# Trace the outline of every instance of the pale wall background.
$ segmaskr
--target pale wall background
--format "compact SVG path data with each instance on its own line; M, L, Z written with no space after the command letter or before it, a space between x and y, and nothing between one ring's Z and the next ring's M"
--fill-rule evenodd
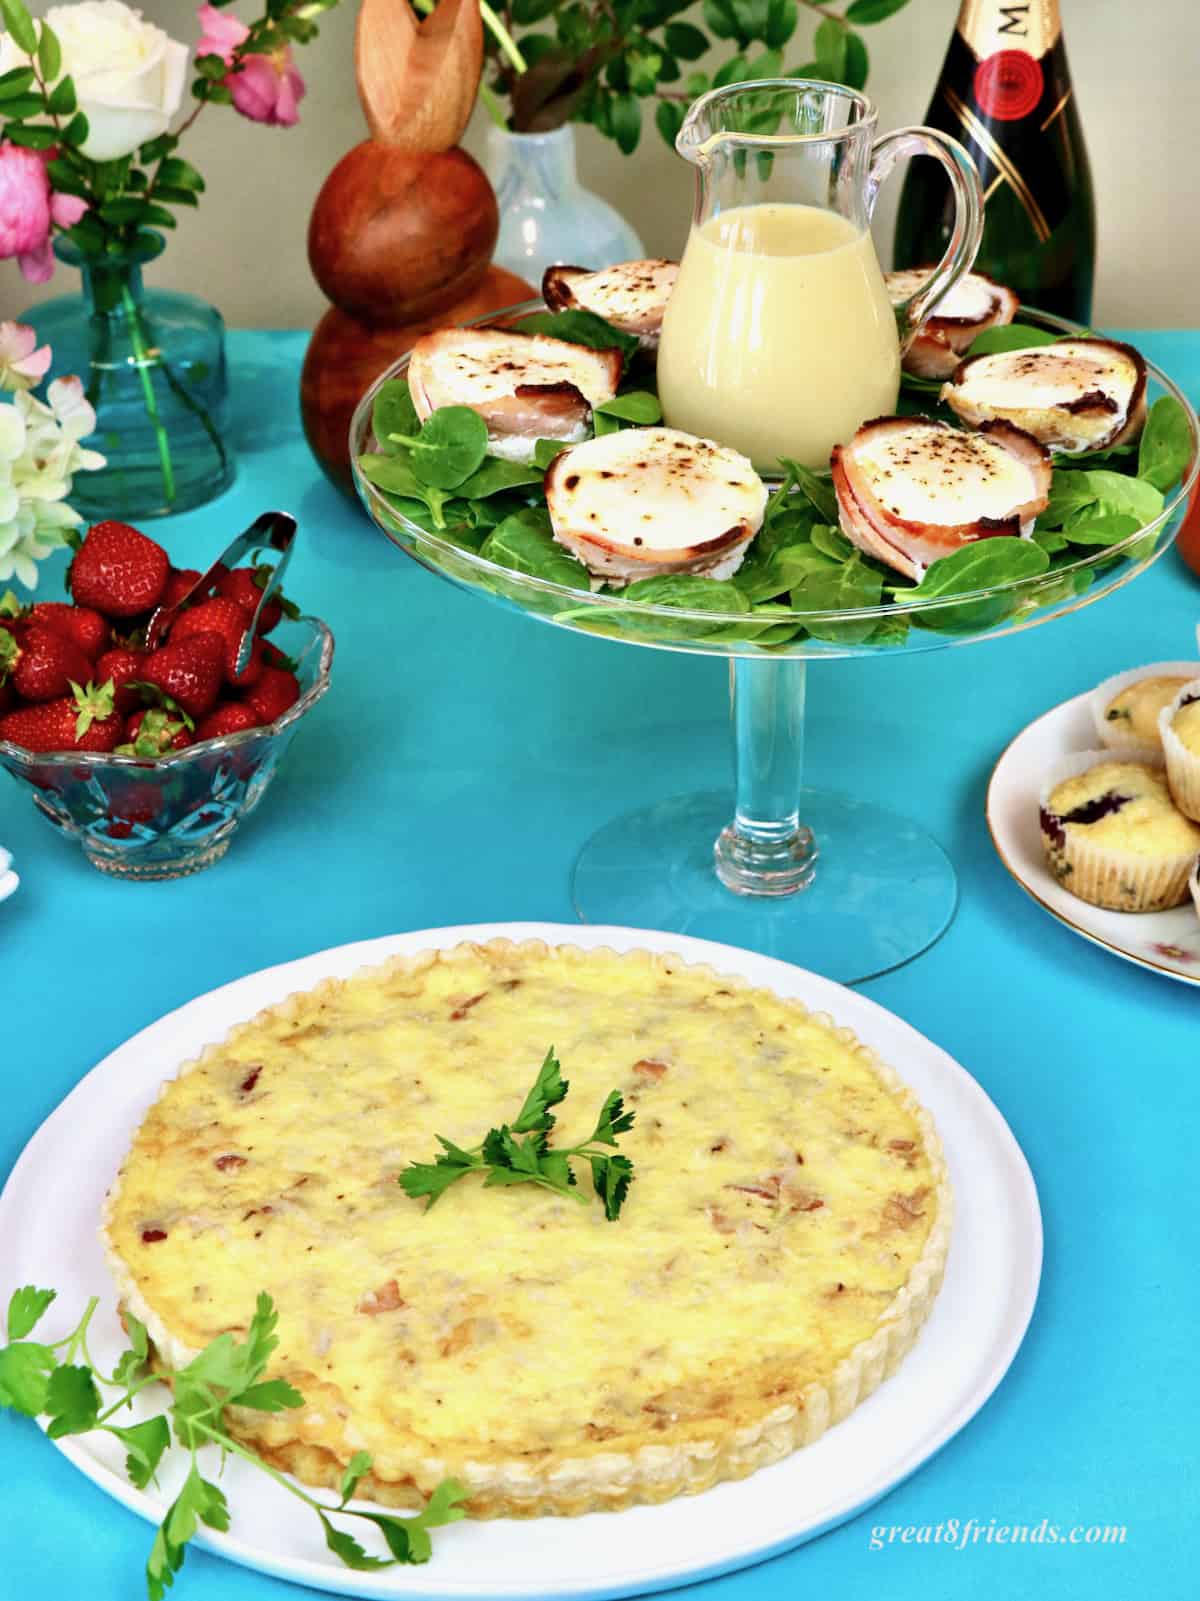
M1100 230L1095 321L1114 327L1200 325L1200 0L1062 0L1065 34L1095 176ZM205 173L210 188L197 213L184 213L167 255L152 270L154 283L199 293L219 305L231 325L312 327L325 304L308 271L304 245L308 218L316 192L337 159L366 133L354 92L351 59L356 0L342 0L341 8L322 20L322 36L301 60L309 90L299 127L282 131L250 125L229 108L208 107L182 152ZM649 126L635 155L628 159L589 129L579 129L580 175L632 219L651 254L677 255L684 242L690 206L690 173ZM881 129L922 119L957 10L958 0L914 0L896 18L865 31L873 55L869 90L879 105ZM35 299L73 287L65 270L43 291L30 291L10 262L0 265L0 311L11 316ZM195 40L195 6L182 0L141 0L143 12L181 40ZM892 212L901 186L897 177L879 207L877 234L884 251L890 246ZM483 149L478 115L466 142L476 155ZM803 59L807 38L803 19L790 52ZM238 10L251 15L254 0L242 0Z

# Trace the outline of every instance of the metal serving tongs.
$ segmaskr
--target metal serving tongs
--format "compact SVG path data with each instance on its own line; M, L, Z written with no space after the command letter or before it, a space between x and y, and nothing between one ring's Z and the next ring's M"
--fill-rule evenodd
M232 569L255 549L272 548L280 554L263 591L251 623L242 639L235 665L235 673L240 674L247 665L260 618L265 606L280 588L292 551L297 528L297 522L289 513L270 511L262 514L224 549L207 570L178 602L170 606L159 606L151 616L146 632L146 649L154 650L182 611L194 600L205 596L215 583L222 567Z

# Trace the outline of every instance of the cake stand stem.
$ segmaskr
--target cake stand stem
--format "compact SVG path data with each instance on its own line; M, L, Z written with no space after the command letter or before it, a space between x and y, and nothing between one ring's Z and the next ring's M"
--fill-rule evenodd
M738 895L787 896L807 888L813 880L818 852L811 829L801 821L799 808L803 754L806 665L803 659L736 659L730 662L730 695L733 726L736 794L734 820L722 830L714 845L715 869L722 883Z

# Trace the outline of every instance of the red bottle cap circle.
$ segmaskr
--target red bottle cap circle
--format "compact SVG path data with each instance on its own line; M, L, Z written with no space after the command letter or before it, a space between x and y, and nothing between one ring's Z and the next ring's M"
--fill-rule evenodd
M1008 49L996 53L979 62L974 79L974 99L985 115L1000 121L1015 121L1030 115L1040 103L1044 87L1044 75L1040 62L1023 50Z

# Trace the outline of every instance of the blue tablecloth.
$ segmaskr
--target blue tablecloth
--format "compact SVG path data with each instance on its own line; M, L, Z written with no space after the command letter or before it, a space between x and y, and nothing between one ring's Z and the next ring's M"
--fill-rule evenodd
M907 812L941 839L959 870L963 901L951 930L929 953L866 989L961 1060L998 1104L1025 1149L1039 1186L1048 1237L1044 1283L1031 1331L1007 1379L977 1419L928 1466L873 1509L811 1545L701 1588L714 1601L805 1595L916 1601L969 1594L981 1601L1195 1595L1200 1544L1197 1522L1197 1131L1200 1127L1200 997L1194 990L1122 963L1049 919L1006 876L982 821L986 778L1008 739L1039 712L1128 665L1192 653L1200 586L1172 552L1146 576L1105 602L1046 628L958 651L815 666L810 676L809 780ZM105 880L35 815L27 794L5 779L0 790L0 840L15 854L23 885L0 910L0 1172L77 1080L117 1044L168 1009L242 974L322 948L393 931L482 920L572 919L567 876L578 846L596 826L645 801L728 781L723 664L565 635L456 591L394 550L320 478L301 437L296 400L302 333L238 333L231 338L239 471L235 487L216 504L151 528L180 565L202 565L229 536L269 505L293 509L303 529L289 589L332 624L338 643L332 690L303 727L270 795L216 869L174 884L130 885ZM151 1530L83 1479L29 1422L0 1413L0 1599L134 1601ZM872 1550L872 1530L971 1519L984 1525L1124 1526L1122 1544L889 1543ZM179 1582L190 1601L282 1601L291 1588L193 1550ZM1200 333L1131 336L1200 400ZM42 587L59 594L59 563Z

